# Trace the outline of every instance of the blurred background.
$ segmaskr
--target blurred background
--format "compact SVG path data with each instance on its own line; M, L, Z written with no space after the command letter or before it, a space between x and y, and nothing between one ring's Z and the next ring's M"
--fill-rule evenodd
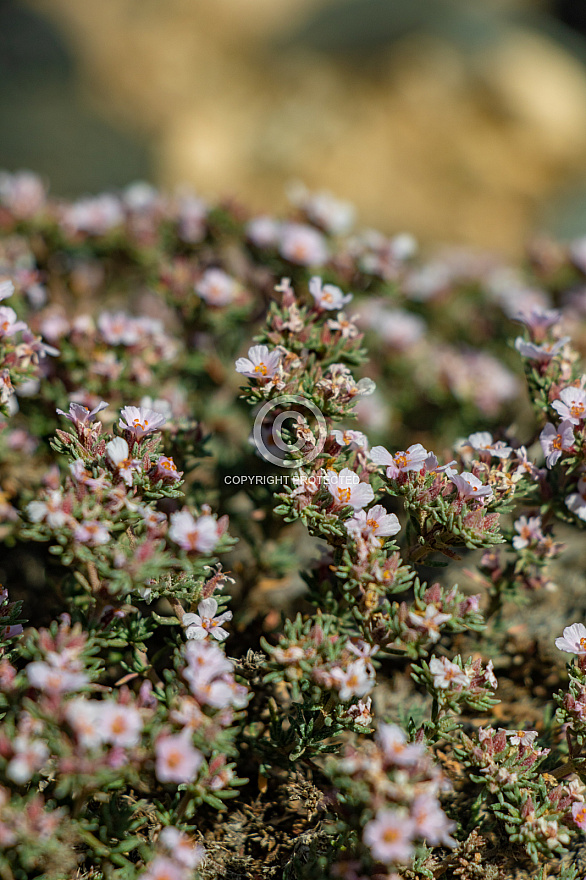
M357 205L360 224L391 232L410 230L424 243L466 243L517 255L530 234L547 230L565 238L586 233L586 3L582 0L98 0L0 0L0 168L37 170L50 182L52 194L68 196L120 187L135 179L148 179L169 188L186 182L205 197L233 196L254 211L283 209L290 184L298 180L313 190L326 190Z

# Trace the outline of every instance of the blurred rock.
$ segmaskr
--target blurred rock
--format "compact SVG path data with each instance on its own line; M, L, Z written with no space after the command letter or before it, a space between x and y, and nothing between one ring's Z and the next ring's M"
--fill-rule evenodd
M317 7L335 11L338 0L215 0L214 4L179 0L103 0L97 5L71 0L29 0L63 27L76 49L89 90L108 116L147 134L154 141L161 183L191 182L202 195L233 194L259 209L278 209L290 179L300 179L311 188L328 190L358 205L361 221L387 230L408 229L424 240L476 243L514 253L519 250L532 229L536 215L550 196L586 171L586 74L583 65L552 39L526 28L507 25L501 36L469 52L439 34L412 32L377 53L371 64L352 65L343 57L313 50L285 40Z

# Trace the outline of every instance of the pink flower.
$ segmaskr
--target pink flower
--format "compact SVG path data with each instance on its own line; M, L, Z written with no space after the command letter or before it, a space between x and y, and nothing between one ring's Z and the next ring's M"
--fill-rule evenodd
M523 549L532 544L538 544L544 537L541 528L541 517L529 517L521 516L514 524L515 530L519 533L513 539L512 544L514 548L518 550Z
M232 619L232 612L228 610L218 617L216 615L218 604L214 598L202 599L198 606L198 614L192 613L185 614L181 623L187 627L186 636L189 639L201 640L205 639L210 635L217 640L222 641L228 637L229 632L222 627L221 624Z
M164 424L166 420L164 415L153 410L141 407L127 406L120 411L122 417L119 421L119 426L128 432L135 440L140 440L145 436L160 429Z
M466 686L470 683L467 675L461 667L444 657L439 658L433 657L429 663L429 668L432 675L434 687L442 689L447 689L455 685Z
M436 798L425 793L416 797L411 807L411 816L415 823L415 833L433 846L440 845L451 847L457 846L457 841L452 838L449 833L455 829L456 823L447 818Z
M423 629L431 640L436 643L440 636L439 628L441 624L450 620L452 615L441 613L435 605L429 603L426 607L424 612L414 611L409 611L409 620L412 626L416 628Z
M572 804L572 816L576 824L581 830L586 831L586 804L582 801Z
M140 326L136 318L124 312L110 313L112 312L102 312L98 318L97 323L98 328L105 342L112 346L119 345L132 346L137 344L141 337Z
M515 341L515 347L521 355L530 359L545 363L549 361L558 354L566 343L571 339L568 335L555 342L550 342L539 345L532 342L525 341L522 337L518 337Z
M535 306L525 313L518 313L514 319L526 325L530 331L534 341L539 343L544 339L547 331L558 322L561 317L561 312L557 310L549 310Z
M196 778L198 770L203 761L203 754L192 746L191 731L185 731L177 735L163 735L158 738L155 745L156 763L156 775L160 782L171 782L179 784L192 782Z
M330 670L330 675L337 690L338 690L340 699L344 702L348 700L353 696L362 697L369 693L373 688L375 683L375 678L373 672L372 667L368 667L364 659L357 659L349 664L345 671L340 667L335 667Z
M159 456L150 475L156 480L162 480L166 482L175 482L180 480L182 476L182 472L179 472L172 458L164 456Z
M581 656L586 655L586 626L580 623L576 623L563 629L563 636L556 639L555 644L558 649L564 652L576 654Z
M562 419L572 424L577 425L586 418L586 390L570 386L561 390L559 400L555 400L552 405Z
M249 240L258 247L265 248L276 246L279 238L281 228L279 223L269 216L260 216L250 220L246 227L246 233Z
M289 223L283 226L281 230L280 253L287 261L304 266L321 266L327 262L329 255L325 239L323 235L312 227L303 224Z
M170 858L162 856L158 856L150 862L146 870L139 875L140 880L186 880L184 866L180 864Z
M18 321L16 313L13 309L7 306L0 306L0 338L13 336L13 335L22 330L27 328L27 324L23 321Z
M51 528L58 529L62 527L66 522L68 518L66 512L62 509L63 497L61 490L53 490L48 493L46 501L32 501L27 506L27 512L29 517L32 522L46 522Z
M376 505L367 512L363 510L358 510L350 519L346 521L346 526L349 531L359 532L373 535L377 537L392 536L400 532L401 526L396 515L387 513L386 509L381 505Z
M313 276L309 282L309 291L314 299L316 306L323 310L339 310L352 300L352 294L344 294L340 288L331 284L327 284L323 285L322 279L317 276Z
M492 489L489 485L485 485L473 474L469 472L463 472L460 474L448 473L449 478L457 488L459 496L464 500L475 498L485 498L490 501L493 494Z
M562 455L562 451L566 451L572 448L574 441L574 431L572 423L567 420L563 420L557 430L552 423L547 423L543 429L539 438L545 458L547 468L552 468Z
M104 741L122 748L129 748L139 743L143 725L141 714L135 707L128 705L123 705L113 701L104 701L102 705L101 720L101 735Z
M379 724L376 736L376 740L387 762L402 767L414 766L424 755L424 748L421 744L415 743L408 743L405 732L398 726L394 724L384 724Z
M50 662L36 661L29 663L26 667L27 678L32 686L47 693L57 695L77 691L89 684L89 678L85 673L73 668L67 668L66 661L57 654L50 654Z
M85 520L78 525L74 531L73 537L74 541L93 547L106 544L110 541L110 535L107 524L94 520Z
M102 400L95 408L90 411L86 406L72 402L70 404L69 413L65 413L63 410L57 409L56 412L68 419L78 428L90 424L98 413L107 407L109 404Z
M6 768L6 776L12 781L20 785L29 782L35 772L41 769L49 757L50 752L46 744L38 739L30 739L26 736L17 735L11 742L14 755Z
M183 832L172 826L167 826L161 830L158 840L168 851L174 859L186 868L193 870L202 862L205 856L205 851L203 847L195 844L193 839L189 837Z
M237 358L235 365L236 371L246 376L258 379L265 379L272 378L278 370L281 359L281 353L275 350L271 352L266 345L255 345L249 349L247 358Z
M334 499L336 506L343 506L350 505L356 510L362 508L371 502L374 498L374 493L372 488L369 483L361 482L357 474L347 468L343 468L340 472L330 471L327 474L327 482L328 490Z
M187 552L211 553L219 541L218 526L217 521L213 516L205 514L195 519L189 511L180 511L172 514L170 527L168 533L169 538Z
M333 430L332 434L335 439L337 444L343 447L358 448L367 448L368 442L366 435L361 432L353 430Z
M511 447L507 446L501 441L494 442L492 436L489 432L478 432L471 434L468 438L468 444L476 451L484 451L496 457L505 459L509 457L513 451Z
M102 712L104 704L98 701L76 698L67 702L65 708L65 715L81 745L85 748L93 748L97 746L103 741L102 732Z
M142 464L140 460L130 458L130 451L127 441L121 437L117 437L106 444L105 449L106 457L115 470L118 472L127 486L131 487L133 483L133 471L137 471L142 469Z
M195 290L204 301L213 306L224 306L233 302L238 294L238 285L234 279L221 269L217 268L211 268L206 270L201 278L195 285Z
M14 294L14 285L12 281L8 280L2 280L0 283L0 301L10 297Z
M510 743L514 745L532 746L537 737L537 731L513 730L506 729L505 732L508 737L510 737Z
M387 864L394 862L408 862L414 851L412 840L415 833L415 824L412 818L399 810L381 809L376 815L364 828L363 839L366 845L370 847L373 857Z
M577 492L569 494L565 500L566 506L576 515L581 519L586 521L586 476L583 475L580 479L577 485Z
M401 473L412 471L419 471L423 469L429 454L421 444L417 443L410 446L406 452L402 451L398 452L393 456L383 446L378 446L371 448L370 457L373 462L378 465L387 467L387 477L394 479Z

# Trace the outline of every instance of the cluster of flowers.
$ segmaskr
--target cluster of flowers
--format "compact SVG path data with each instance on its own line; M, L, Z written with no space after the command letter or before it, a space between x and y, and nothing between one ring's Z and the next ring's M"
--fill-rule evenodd
M536 748L537 731L517 730L517 713L506 703L498 719L511 729L489 726L497 680L483 649L495 657L508 601L555 589L549 564L564 550L553 534L555 517L579 529L586 519L585 386L566 328L580 347L586 266L579 246L530 254L529 280L486 257L451 251L423 264L409 235L351 234L352 209L326 194L295 190L292 218L248 217L232 202L213 207L185 190L169 197L144 184L71 203L50 199L37 176L0 174L0 294L0 350L0 376L10 377L0 428L0 534L3 578L17 602L0 593L0 710L0 875L23 877L73 875L157 880L279 870L292 877L381 878L396 870L426 877L456 866L472 817L479 835L499 833L537 862L555 858L586 829L586 815L581 775L586 628L576 625L562 637L579 659L559 696L558 727L546 728L550 750ZM447 576L426 584L422 566L481 548L478 594L459 589ZM274 490L226 478L294 464L295 478ZM517 428L502 430L520 393L521 354L539 424L523 413ZM282 811L276 801L293 776L318 806ZM509 318L522 321L529 335L508 347ZM250 420L236 398L240 394L259 414L249 443ZM302 568L308 588L301 600L288 598ZM279 846L263 837L279 813ZM500 625L484 643L480 633L495 614ZM230 611L223 585L236 581ZM304 532L319 540L312 557ZM21 604L32 622L23 631ZM225 557L233 579L218 566Z

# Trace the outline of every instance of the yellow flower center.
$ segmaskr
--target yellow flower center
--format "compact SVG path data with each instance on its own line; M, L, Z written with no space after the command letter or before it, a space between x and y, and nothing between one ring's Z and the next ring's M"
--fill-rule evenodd
M351 488L338 488L338 495L340 502L347 503L350 501L351 495Z
M558 434L554 439L552 444L553 448L557 450L561 450L562 448L562 439L560 434Z
M261 362L260 364L256 365L254 371L255 373L259 373L264 376L267 374L267 368L265 364Z
M408 463L408 457L406 453L397 453L395 457L395 462L399 468L406 467Z
M570 411L573 418L581 418L584 414L585 410L585 406L582 402L578 404L575 404L570 407Z

